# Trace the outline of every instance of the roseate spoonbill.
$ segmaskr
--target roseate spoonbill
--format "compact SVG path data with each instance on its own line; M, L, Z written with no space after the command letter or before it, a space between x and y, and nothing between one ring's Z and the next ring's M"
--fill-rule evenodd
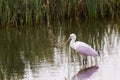
M71 35L70 33L69 40L68 38L67 43L70 39L71 40L70 43L70 47L72 48L83 56L83 65L85 63L86 65L87 60L87 56L92 56L96 58L98 55L98 54L92 47L85 43L80 41L76 41L76 36L73 32Z

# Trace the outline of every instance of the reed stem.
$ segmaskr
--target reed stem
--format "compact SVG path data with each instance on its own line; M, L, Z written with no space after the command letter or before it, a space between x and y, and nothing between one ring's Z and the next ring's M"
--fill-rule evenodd
M43 22L47 22L48 27L50 23L50 22L55 20L69 20L73 19L73 20L77 18L77 20L82 19L89 19L112 18L116 18L116 16L120 16L120 0L0 0L0 25L6 25L11 24L13 25L18 24L16 25L25 24L30 24L34 23L34 24Z

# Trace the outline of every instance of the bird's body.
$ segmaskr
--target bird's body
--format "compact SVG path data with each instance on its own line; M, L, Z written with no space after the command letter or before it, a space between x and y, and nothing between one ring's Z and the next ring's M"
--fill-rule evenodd
M76 41L76 35L72 33L71 35L70 33L69 39L71 39L70 43L70 47L77 51L79 53L83 55L85 59L88 55L89 56L97 57L98 55L98 54L92 47L85 43L80 41Z
M90 48L92 47L87 44L83 42L77 41L73 43L71 40L70 45L70 47L77 51L79 53L86 56L91 56L95 57L99 55L98 54L93 48Z

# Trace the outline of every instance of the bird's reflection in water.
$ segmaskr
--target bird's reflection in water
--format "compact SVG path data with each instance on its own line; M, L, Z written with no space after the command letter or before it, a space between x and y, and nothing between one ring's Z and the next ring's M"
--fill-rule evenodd
M86 80L92 76L98 69L100 67L96 66L91 66L93 67L84 68L86 69L81 69L77 74L72 77L72 80Z

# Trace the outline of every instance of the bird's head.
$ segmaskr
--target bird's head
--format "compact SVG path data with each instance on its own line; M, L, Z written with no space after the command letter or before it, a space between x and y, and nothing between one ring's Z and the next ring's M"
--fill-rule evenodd
M71 33L68 39L65 43L65 44L69 41L74 39L75 40L76 40L76 36L73 32L72 35Z
M76 36L73 32L71 35L70 33L69 39L76 39Z

